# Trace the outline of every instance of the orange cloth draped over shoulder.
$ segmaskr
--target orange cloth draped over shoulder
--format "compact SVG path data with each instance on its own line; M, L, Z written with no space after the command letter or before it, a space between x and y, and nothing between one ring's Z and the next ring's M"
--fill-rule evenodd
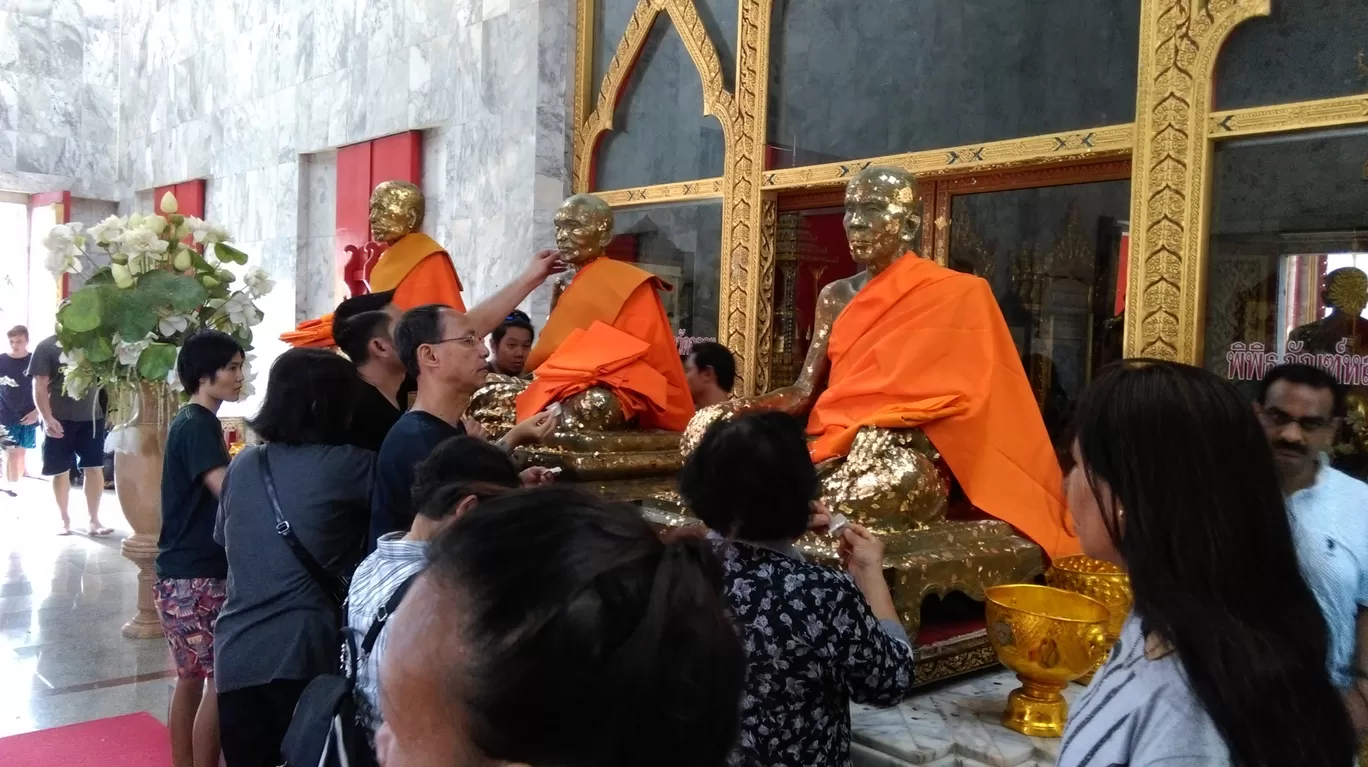
M369 284L372 292L394 291L393 303L403 311L426 304L442 304L463 312L467 311L462 296L462 286L448 255L438 243L424 234L415 232L404 236L389 247L380 257L370 275Z
M400 239L384 251L371 273L369 283L372 293L394 290L393 303L404 311L417 306L434 303L450 306L462 312L466 310L461 294L462 286L447 253L438 243L422 233L412 233ZM307 320L297 325L296 329L282 334L279 339L294 347L330 348L335 345L333 334L333 315L329 313L320 318Z
M847 454L859 427L921 428L938 450L973 505L1019 529L1054 558L1081 552L1062 496L1062 474L1010 332L988 284L980 278L954 271L909 252L860 290L835 321L829 342L830 382L811 410L807 432L817 437L811 448L814 461Z
M675 338L657 291L668 287L656 276L630 264L601 257L580 270L560 298L527 361L526 368L535 372L533 382L517 398L517 420L528 419L551 404L595 386L604 386L618 395L628 419L635 417L642 428L683 431L694 412Z

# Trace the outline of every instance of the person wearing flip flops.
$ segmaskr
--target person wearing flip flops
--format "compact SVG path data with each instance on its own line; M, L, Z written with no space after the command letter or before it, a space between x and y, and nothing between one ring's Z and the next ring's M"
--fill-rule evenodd
M73 468L81 469L84 477L83 488L89 515L88 533L92 536L107 536L114 531L99 521L99 508L104 489L104 458L105 420L100 401L100 389L91 387L80 400L66 396L60 358L62 352L54 335L38 344L33 353L28 372L32 379L33 392L45 436L42 447L42 474L50 479L62 523L59 535L69 535L71 531L68 504L71 488L70 473Z

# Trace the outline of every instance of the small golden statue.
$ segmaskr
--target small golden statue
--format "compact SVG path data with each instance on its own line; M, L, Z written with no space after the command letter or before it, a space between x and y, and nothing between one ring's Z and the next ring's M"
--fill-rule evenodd
M561 409L559 432L542 447L527 449L528 457L542 465L563 467L577 480L612 480L630 477L668 477L680 467L679 435L694 413L675 339L657 292L671 288L656 276L634 265L608 258L604 253L613 236L612 208L593 195L574 195L565 201L554 218L558 251L570 269L553 286L552 311L528 357L525 368L535 373L531 383L494 375L472 400L472 414L495 431L550 407Z
M1042 548L1013 532L1013 525L1027 532L1056 556L1077 553L1077 541L1068 530L1060 489L1063 479L1020 360L988 284L977 277L949 270L913 253L921 226L915 180L901 169L872 167L861 171L847 186L845 226L852 256L866 270L825 286L817 299L812 343L797 381L792 386L700 410L686 430L683 449L690 452L713 421L756 410L779 410L806 420L822 482L822 497L832 512L852 518L885 540L887 565L895 571L894 594L904 626L915 636L924 596L958 591L982 602L987 587L1026 581L1043 571ZM948 519L947 509L952 477L958 478L971 504L998 519ZM830 545L813 539L808 545L817 549Z

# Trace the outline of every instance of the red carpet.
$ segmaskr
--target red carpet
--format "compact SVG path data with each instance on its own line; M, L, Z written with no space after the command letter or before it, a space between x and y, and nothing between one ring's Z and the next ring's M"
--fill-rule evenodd
M170 767L171 763L168 729L150 714L138 713L0 738L0 764L29 767Z

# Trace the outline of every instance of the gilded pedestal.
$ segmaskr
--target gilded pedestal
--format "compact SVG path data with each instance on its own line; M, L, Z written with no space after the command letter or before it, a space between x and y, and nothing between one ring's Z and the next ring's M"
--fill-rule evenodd
M126 420L117 427L130 430L130 438L125 443L136 452L115 452L114 467L117 498L134 534L122 541L121 554L138 566L137 612L121 629L125 637L136 639L162 638L163 634L153 601L153 586L156 580L155 567L161 523L160 497L162 468L167 430L177 408L176 397L162 385L143 383L140 389L121 398L119 415Z

